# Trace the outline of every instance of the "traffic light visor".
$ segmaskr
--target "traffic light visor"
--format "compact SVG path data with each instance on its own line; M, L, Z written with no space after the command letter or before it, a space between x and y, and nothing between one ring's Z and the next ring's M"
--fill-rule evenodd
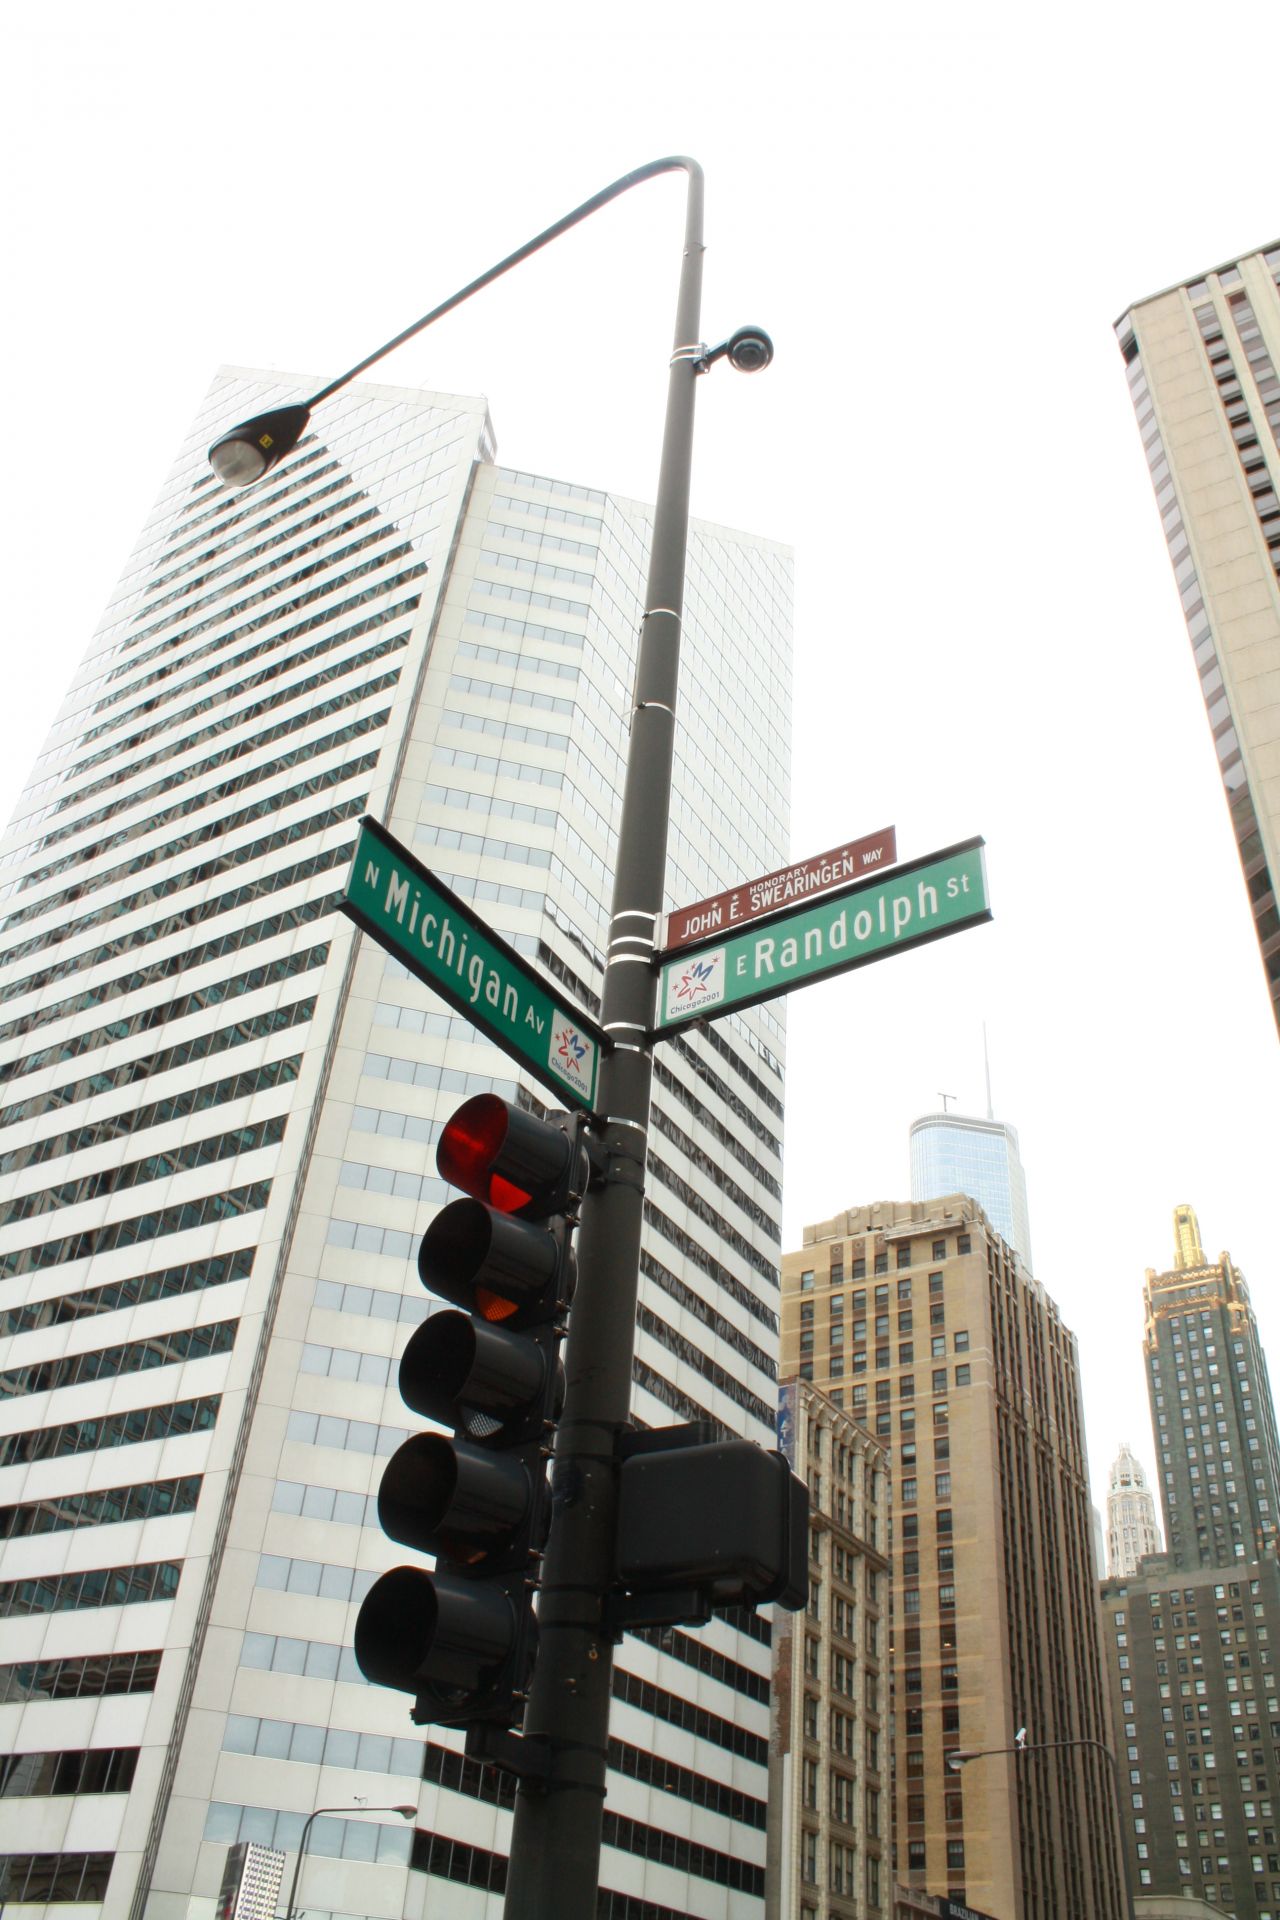
M445 1124L437 1150L437 1169L444 1179L499 1212L541 1218L561 1210L570 1191L575 1149L568 1133L492 1094L481 1094L464 1103Z

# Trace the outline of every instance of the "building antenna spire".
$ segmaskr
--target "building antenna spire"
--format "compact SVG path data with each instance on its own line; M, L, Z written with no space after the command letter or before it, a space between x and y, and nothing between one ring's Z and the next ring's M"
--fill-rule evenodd
M992 1101L990 1067L987 1033L987 1028L985 1020L982 1025L984 1056L984 1062L987 1104L987 1120L994 1120L994 1114Z
M948 1111L947 1101L957 1098L953 1095L939 1091L938 1096L943 1103L944 1116Z

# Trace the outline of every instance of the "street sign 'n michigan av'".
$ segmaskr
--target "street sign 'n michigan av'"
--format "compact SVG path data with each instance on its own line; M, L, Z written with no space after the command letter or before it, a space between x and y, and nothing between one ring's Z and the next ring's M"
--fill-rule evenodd
M981 838L977 838L896 868L892 874L829 894L807 908L771 918L716 945L708 945L666 961L660 968L657 1038L663 1038L685 1022L733 1011L991 919Z
M361 928L557 1095L588 1111L594 1108L601 1056L608 1049L602 1031L566 999L557 995L502 938L377 822L364 817L341 909Z

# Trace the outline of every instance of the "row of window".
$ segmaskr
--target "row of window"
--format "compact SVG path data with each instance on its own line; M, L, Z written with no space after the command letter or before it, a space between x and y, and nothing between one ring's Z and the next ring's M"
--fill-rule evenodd
M377 763L379 753L375 749L311 775L289 787L263 795L232 812L204 821L170 840L144 848L117 866L82 876L71 885L18 908L0 923L0 931L8 932L105 888L115 886L173 858L178 858L203 845L224 838L237 831L371 771ZM70 856L68 864L82 870L82 856ZM234 785L245 784L247 775ZM150 820L145 828L159 824Z
M604 1844L758 1899L763 1898L765 1873L763 1869L734 1856L612 1812L606 1806L602 1838Z
M227 1160L281 1144L288 1116L279 1115L145 1156L139 1160L102 1168L58 1185L22 1194L0 1207L0 1227L26 1220Z
M0 1756L0 1798L93 1794L127 1792L132 1783L138 1757L138 1748L92 1749L18 1753Z
M265 566L255 567L245 577L246 581L278 570L340 538L357 527L382 518L367 496L348 479L319 490L312 500L330 496L327 505L247 548L229 542L233 550L227 558L228 545L220 541L210 546L202 556L149 583L146 600L133 624L192 594L201 592L215 581L250 566L268 553L274 556ZM97 703L98 708L140 690L184 666L212 649L207 645L162 668L140 676ZM177 635L129 661L127 670L134 671L146 662L183 644L186 635ZM206 604L208 599L191 602L180 618ZM285 553L277 550L296 539L300 543ZM351 489L343 499L330 497L346 487ZM345 513L349 516L334 526L334 517ZM384 522L383 532L395 530ZM316 527L324 527L324 533L316 535ZM168 584L169 592L158 591Z
M0 1618L45 1613L172 1600L176 1596L181 1570L181 1562L160 1562L0 1582Z
M302 1724L230 1713L227 1718L222 1743L223 1751L364 1771L404 1775L416 1779L421 1772L423 1748L421 1738L395 1738L384 1734L351 1731L331 1726Z
M680 1728L758 1766L767 1766L769 1742L743 1728L698 1706L685 1696L677 1696L616 1666L612 1676L612 1693L615 1700L632 1706L652 1717Z
M687 1313L697 1320L716 1338L725 1342L771 1381L777 1376L773 1357L753 1342L737 1324L727 1318L642 1247L640 1258L641 1273L659 1287Z
M104 1900L115 1855L106 1851L58 1853L25 1853L0 1855L0 1905L21 1904L42 1908L62 1904L100 1903Z
M628 1630L631 1637L663 1650L676 1659L761 1705L769 1705L770 1683L768 1675L756 1672L710 1646L703 1639L694 1637L678 1629L656 1629L637 1628Z
M77 1293L60 1294L44 1300L12 1308L0 1315L0 1334L12 1334L72 1321L78 1318L169 1298L246 1278L252 1273L255 1249L249 1248L188 1262L152 1273L131 1276Z
M214 856L192 868L102 906L75 920L66 919L0 954L0 968L34 952L44 950L188 889L201 888L223 875L362 815L368 795L357 795L307 818L292 823L258 839ZM202 902L183 922L175 916L134 929L138 942L150 944L184 924L193 924L218 912L231 910L265 891L276 891L304 876L300 870L307 862L272 873L247 889L237 889ZM344 862L350 858L349 846L313 858L332 866L334 852Z
M114 796L107 813L168 786L209 770L269 740L270 732L248 737L239 730L341 678L360 673L401 651L408 644L409 629L388 635L358 653L339 660L320 671L214 719L204 720L192 733L165 743L123 768L114 768L71 792L69 777L63 779L63 791L49 811L54 816L107 792ZM320 701L311 701L278 725L280 733L311 723L360 699L394 688L401 672L398 664ZM413 615L421 596L414 595L355 621L339 638L346 642ZM135 793L128 784L148 770L179 759L184 753L203 748L206 757L189 771L179 767L152 788ZM87 767L115 758L116 754L166 733L174 723L171 716L94 756ZM210 742L227 733L237 736L225 748L210 754ZM80 832L81 820L67 822L64 833ZM204 701L190 718L197 719L212 704ZM353 606L370 597L362 592L349 604ZM317 625L330 615L326 613L308 624Z
M660 1057L654 1057L654 1077L657 1085L676 1099L713 1135L719 1147L727 1151L765 1191L781 1200L781 1182L750 1150L736 1129L723 1123L670 1069ZM698 1077L734 1111L744 1102L703 1062ZM773 1138L758 1117L755 1130L764 1143L771 1144Z
M0 1538L40 1534L91 1525L98 1526L191 1512L197 1503L202 1481L198 1475L96 1491L73 1493L0 1508Z
M418 1324L430 1313L431 1307L425 1295L409 1295L351 1284L344 1284L321 1278L317 1281L313 1297L316 1308L402 1323Z
M410 1849L410 1834L403 1823L373 1819L343 1819L324 1813L309 1824L308 1853L324 1857L368 1862L379 1861L405 1865ZM221 1847L249 1841L297 1855L306 1818L305 1814L214 1801L209 1804L204 1829L204 1839Z
M161 1659L160 1649L131 1653L94 1655L22 1662L0 1667L0 1705L17 1702L98 1697L154 1691Z
M211 1083L199 1081L163 1099L123 1110L65 1133L45 1136L0 1158L0 1172L10 1172L99 1146L201 1112L296 1082L301 1065L301 1054L269 1061L255 1068Z
M49 1019L64 1018L139 990L311 922L333 909L337 899L311 896L261 920L223 931L211 940L165 954L128 973L98 981L46 1009L37 1008L8 1024L3 1030L3 1038L35 1030ZM106 963L140 944L135 938L123 943L115 937L97 949L55 963L0 990L0 1002L38 992L63 979L83 976L101 963Z
M674 1146L681 1164L693 1166L773 1242L780 1243L781 1227L775 1210L764 1207L731 1178L720 1159L696 1142L678 1126L673 1118L661 1106L653 1108L652 1128ZM771 1269L777 1262L770 1261Z
M164 575L154 575L144 590L148 595L196 566L206 564L233 542L233 529L252 520L251 537L353 484L349 476L342 474L336 460L324 460L318 447L297 464L311 469L291 478L288 484L270 493L255 489L248 504L223 519L216 528L208 527L174 547L174 534L169 535L169 550L160 564L167 564L201 547L205 550ZM139 664L139 658L127 658L106 677L117 679ZM216 516L216 509L180 525L183 532ZM293 498L299 490L314 489L302 499ZM123 652L133 644L128 638L121 643ZM329 480L326 486L315 486L321 478ZM288 499L290 504L282 507L278 502ZM146 605L138 618L145 617ZM321 459L319 467L311 464Z
M753 1392L733 1374L710 1358L699 1343L680 1333L641 1302L636 1311L637 1328L652 1337L666 1350L730 1399L768 1426L774 1414L774 1405Z
M389 563L412 557L412 547L406 542L382 550L354 566L347 566L354 557L387 538L391 529L380 525L343 547L325 552L284 579L269 573L258 576L263 583L237 601L228 604L225 590L189 604L179 615L160 620L131 637L134 645L182 622L181 632L171 634L171 644L183 644L214 628L234 620L269 601L276 603L248 623L248 631L270 624L279 614L282 607L290 611L333 593ZM337 577L304 589L302 584L339 566L348 569ZM251 649L224 662L230 670L259 649ZM191 622L191 616L209 605L215 610L203 619ZM399 579L426 574L426 565L421 563ZM391 588L396 582L380 582L382 592ZM226 635L223 642L233 640L235 635Z
M176 1437L209 1430L215 1425L221 1396L213 1395L68 1422L0 1436L0 1467Z
M131 1014L121 1016L100 1027L80 1029L43 1048L28 1051L0 1066L0 1085L99 1050L138 1033L146 1033L171 1022L298 976L323 963L329 951L327 942L314 947L282 955L276 959L177 996L168 1001L139 1008Z
M244 775L201 790L199 780L369 698L376 688L360 684L284 718L251 735L238 738L195 763L172 771L142 788L121 791L112 781L113 796L96 810L57 827L32 845L31 857L101 826L119 813L149 807L163 795L180 787L185 797L158 813L141 813L135 822L91 846L84 846L30 875L30 883L53 876L65 866L88 859L143 832L204 806L221 802L243 787L271 777L308 758L380 729L390 715L387 706L362 716L274 760L256 763ZM386 690L382 681L376 690Z
M272 1182L264 1181L211 1195L0 1255L0 1277L9 1277L87 1258L119 1247L130 1246L265 1209Z
M173 1046L47 1090L0 1109L0 1128L63 1108L216 1055L231 1048L259 1040L309 1022L316 1007L313 997L270 1009L230 1026L198 1034Z

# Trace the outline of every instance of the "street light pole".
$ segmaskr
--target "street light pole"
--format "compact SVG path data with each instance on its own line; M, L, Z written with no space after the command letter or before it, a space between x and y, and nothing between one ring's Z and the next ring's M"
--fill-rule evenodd
M311 1828L315 1820L326 1813L347 1817L358 1815L382 1813L395 1813L406 1819L416 1819L418 1807L406 1804L370 1807L353 1804L341 1807L323 1807L314 1809L304 1822L285 1912L285 1920L295 1920L296 1900L302 1867L308 1849Z
M1068 1748L1087 1748L1102 1754L1110 1770L1125 1895L1127 1920L1135 1920L1134 1897L1131 1867L1128 1854L1121 1785L1117 1760L1113 1752L1100 1740L1082 1737L1031 1743L1021 1742L1011 1747L977 1750L955 1750L948 1755L948 1767L957 1772L971 1760L1007 1754L1024 1754Z
M277 409L233 429L210 448L210 462L226 484L246 486L278 462L299 440L313 406L502 274L633 186L670 170L687 174L685 230L649 569L640 632L601 1013L609 1048L601 1063L595 1124L609 1176L582 1201L576 1290L565 1357L566 1392L552 1471L551 1526L539 1585L537 1654L523 1729L530 1761L519 1773L504 1920L592 1920L596 1910L612 1678L612 1635L603 1622L604 1602L613 1586L617 1512L617 1441L629 1422L657 986L653 964L664 897L697 376L723 356L741 371L758 371L773 357L767 334L746 326L711 350L700 339L704 183L701 166L686 156L670 156L626 174L532 239L302 404Z

